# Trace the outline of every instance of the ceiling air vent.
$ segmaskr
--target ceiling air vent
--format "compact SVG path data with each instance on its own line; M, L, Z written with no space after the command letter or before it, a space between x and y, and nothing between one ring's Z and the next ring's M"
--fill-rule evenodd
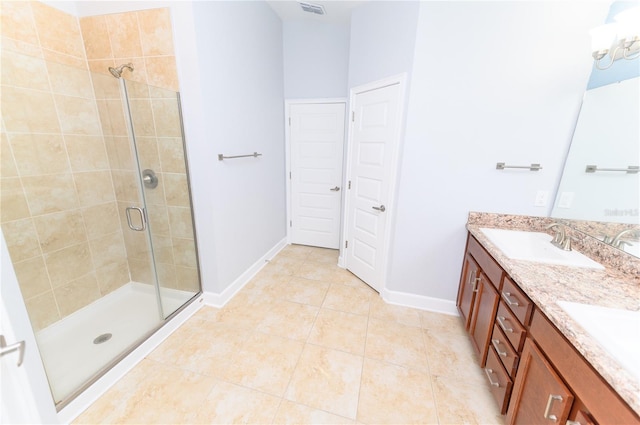
M324 15L325 13L324 7L320 5L317 5L303 2L299 2L300 5L303 11L312 13L320 15Z

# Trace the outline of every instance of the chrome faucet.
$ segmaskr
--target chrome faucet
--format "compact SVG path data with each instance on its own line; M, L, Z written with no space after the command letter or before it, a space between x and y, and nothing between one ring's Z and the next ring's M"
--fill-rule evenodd
M628 233L632 233L638 231L638 229L636 228L629 228L631 229L627 229L623 230L614 236L609 243L614 247L617 248L622 248L624 244L629 244L628 242L622 239L622 235L623 236Z
M547 225L547 229L551 229L555 231L555 235L551 242L555 246L563 250L567 251L571 251L571 238L567 235L565 226L562 224L557 222L552 224L548 226Z

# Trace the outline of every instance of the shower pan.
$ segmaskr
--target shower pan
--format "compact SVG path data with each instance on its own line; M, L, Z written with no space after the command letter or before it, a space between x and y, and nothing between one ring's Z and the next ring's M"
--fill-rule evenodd
M55 88L38 88L46 95L56 99L47 110L42 109L31 116L13 118L8 99L33 97L33 89L21 87L3 75L2 84L9 96L3 96L3 158L2 181L3 201L15 198L8 181L20 187L28 207L22 210L9 203L2 215L2 227L57 408L61 409L192 301L201 293L200 279L183 132L179 92L123 79L136 71L131 63L96 73L45 60L23 57L15 63L41 61L45 70L51 69L80 80L67 85L73 93L58 93ZM6 154L15 165L16 175L7 175ZM39 121L57 116L60 126ZM69 111L82 109L72 122ZM33 249L25 249L25 240L33 243Z

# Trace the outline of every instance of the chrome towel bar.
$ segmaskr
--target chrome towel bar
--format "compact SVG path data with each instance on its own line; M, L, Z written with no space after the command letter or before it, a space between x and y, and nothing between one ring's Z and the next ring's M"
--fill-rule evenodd
M531 171L537 171L542 169L542 167L540 164L532 163L531 165L527 166L521 166L507 165L506 166L504 162L498 162L496 165L496 169L499 170L503 170L508 168L513 169L528 169Z
M253 154L243 155L229 156L225 156L222 154L218 154L218 160L221 161L225 159L231 159L249 157L255 157L262 156L262 154L255 152Z
M587 173L594 173L598 171L608 171L621 172L625 172L629 174L637 174L640 170L640 166L629 166L626 168L600 168L599 169L597 165L587 165L585 171Z

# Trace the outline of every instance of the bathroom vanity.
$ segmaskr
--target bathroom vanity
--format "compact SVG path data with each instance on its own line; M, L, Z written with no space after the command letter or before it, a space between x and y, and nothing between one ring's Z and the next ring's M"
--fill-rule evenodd
M640 281L637 276L619 273L612 266L599 269L540 263L510 259L479 229L497 225L475 224L470 220L466 227L469 231L458 293L457 306L493 395L509 424L553 423L566 424L640 424L640 384L636 375L612 354L615 347L603 347L570 313L569 306L603 308L607 311L637 314L640 304ZM549 221L540 219L531 223L520 224L525 228L543 232ZM640 334L625 335L629 341L640 340Z

